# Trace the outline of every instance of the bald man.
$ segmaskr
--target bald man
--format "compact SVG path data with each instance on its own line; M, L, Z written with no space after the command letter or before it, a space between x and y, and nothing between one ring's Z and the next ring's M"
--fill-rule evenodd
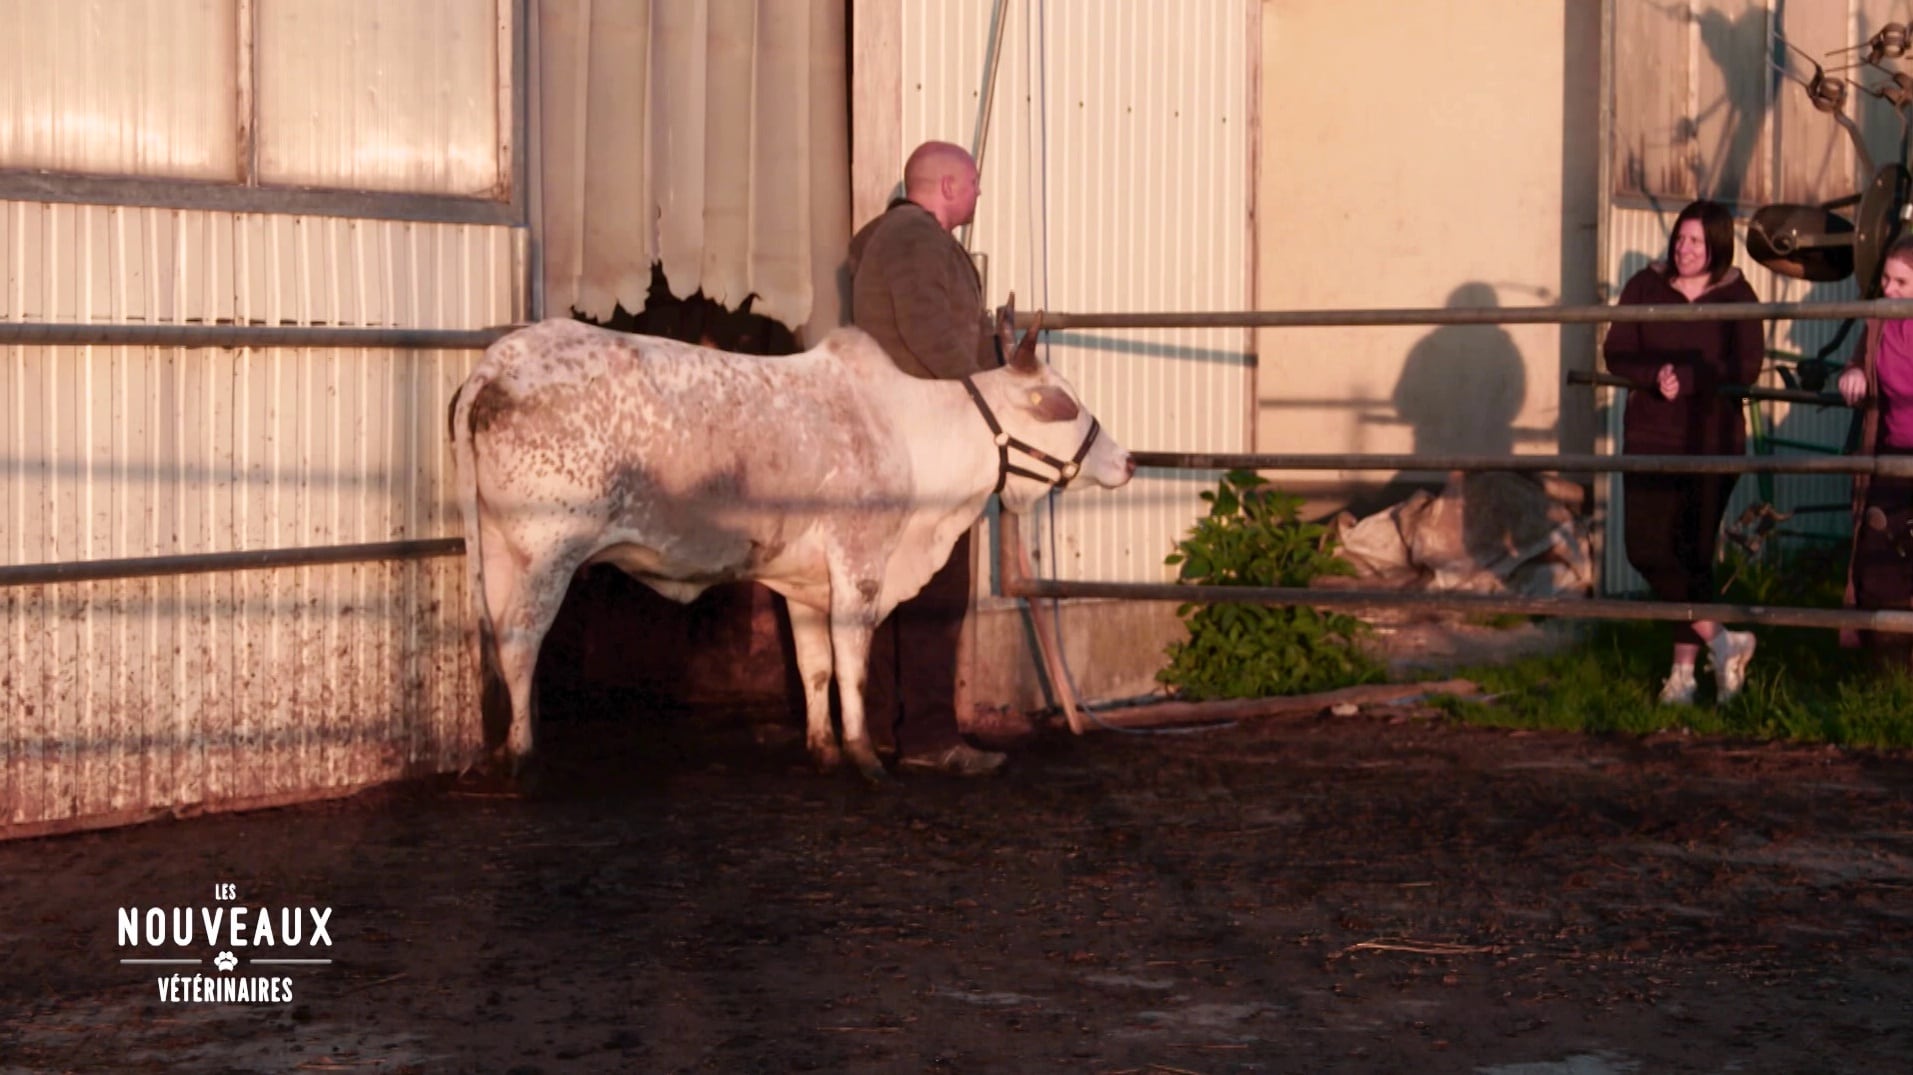
M852 237L850 254L852 322L873 335L903 372L924 379L958 379L999 364L976 267L952 232L972 220L980 191L977 165L969 152L952 143L931 141L914 149L905 166L905 194ZM961 738L956 712L957 646L971 597L972 547L967 533L956 543L947 562L916 597L899 604L874 635L865 697L871 728L891 727L899 767L970 777L993 773L1006 761L1003 754L976 749Z
M973 219L979 193L978 172L972 156L960 146L936 141L923 143L910 156L905 167L905 194L855 235L850 245L852 321L872 334L905 372L921 378L956 379L995 363L990 327L984 314L981 284L971 258L951 233Z

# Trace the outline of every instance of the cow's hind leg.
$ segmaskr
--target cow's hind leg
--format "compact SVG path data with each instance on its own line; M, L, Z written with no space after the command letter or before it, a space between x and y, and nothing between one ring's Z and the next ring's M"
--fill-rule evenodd
M848 600L838 598L847 588L834 584L830 631L843 727L844 748L863 776L874 782L884 780L887 775L877 755L868 732L864 703L864 688L867 678L872 635L879 618L874 599L865 597L854 587L849 592L858 596Z
M809 752L819 767L827 771L836 768L843 758L830 722L829 691L833 668L831 635L828 612L786 599L799 671L803 683L806 711L806 741Z
M512 718L505 745L505 757L515 777L526 777L535 746L535 709L534 676L541 643L554 621L579 558L568 554L535 561L519 571L490 572L490 560L486 580L488 599L496 617L495 634L500 673L510 695ZM503 574L504 582L494 581Z

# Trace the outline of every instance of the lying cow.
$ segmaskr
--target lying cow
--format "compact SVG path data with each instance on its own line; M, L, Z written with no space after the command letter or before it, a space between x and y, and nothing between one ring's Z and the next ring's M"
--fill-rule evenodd
M787 599L806 698L808 751L829 769L842 760L829 717L828 690L835 669L845 748L865 777L884 773L868 736L862 697L872 631L898 603L918 593L997 490L1007 511L1023 512L1039 497L1080 477L1112 489L1132 477L1134 461L1081 405L1070 385L1034 358L1035 325L1023 335L1008 365L959 382L920 380L901 372L872 338L855 328L839 329L810 351L785 357L745 356L555 318L520 330L493 344L454 398L451 422L487 700L500 678L511 702L508 760L517 768L533 751L532 681L537 654L575 572L589 563L613 563L667 597L687 603L713 584L754 578Z

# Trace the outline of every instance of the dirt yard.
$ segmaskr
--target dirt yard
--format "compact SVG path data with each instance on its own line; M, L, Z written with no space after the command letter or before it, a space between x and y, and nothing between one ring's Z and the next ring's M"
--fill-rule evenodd
M552 723L546 790L525 799L456 784L380 791L333 803L0 845L0 1072L1092 1072L1096 1073L1373 1072L1605 1075L1689 1072L1902 1072L1913 1051L1913 759L1685 740L1611 740L1467 729L1409 708L1307 715L1176 734L1042 732L1019 740L1008 775L978 784L911 776L880 790L807 769L794 723L755 712L660 714ZM118 907L213 907L218 883L235 885L235 907L329 907L330 965L285 967L295 998L282 1004L162 1003L156 979L179 970L224 976L211 967L130 966L115 933Z

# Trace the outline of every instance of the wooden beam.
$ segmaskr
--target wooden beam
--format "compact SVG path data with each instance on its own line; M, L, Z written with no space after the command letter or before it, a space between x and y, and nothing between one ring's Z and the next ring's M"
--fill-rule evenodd
M851 0L852 53L849 59L851 91L851 224L854 231L881 213L900 184L904 150L902 144L902 0Z
M1367 684L1302 695L1204 701L1170 701L1113 710L1098 714L1097 724L1114 728L1137 728L1198 725L1287 714L1320 712L1344 705L1408 704L1436 694L1470 698L1481 693L1478 686L1465 678L1432 682Z

